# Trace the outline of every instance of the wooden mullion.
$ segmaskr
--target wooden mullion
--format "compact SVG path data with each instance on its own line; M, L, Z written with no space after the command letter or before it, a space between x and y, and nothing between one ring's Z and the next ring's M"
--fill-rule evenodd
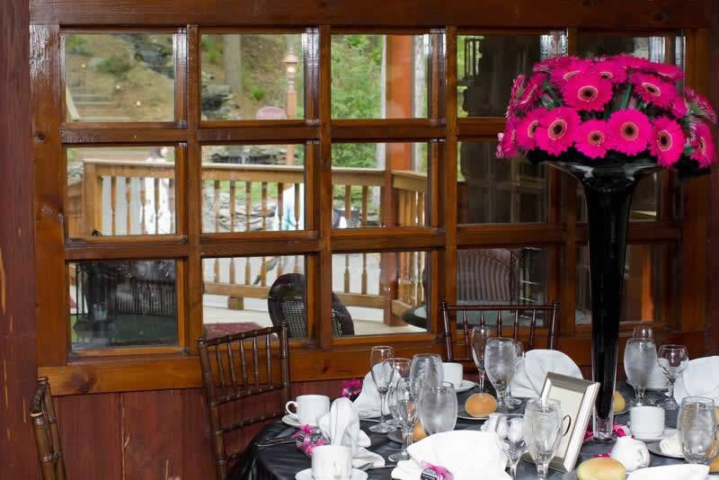
M457 297L457 246L458 242L457 195L457 167L459 146L458 141L458 120L457 111L458 107L457 90L457 40L458 32L456 27L447 27L446 39L446 111L447 133L444 161L442 170L444 194L443 217L445 229L445 247L443 258L442 276L434 275L435 278L440 278L444 286L443 298L441 300L450 303L456 303ZM435 329L436 334L442 333Z
M37 343L38 366L59 366L65 364L70 344L68 288L68 281L63 253L64 237L64 207L67 176L60 135L60 126L64 113L61 100L64 96L61 71L62 58L60 29L58 25L37 25L30 28L30 51L35 175L34 184L35 252L36 283Z
M205 143L256 144L260 142L268 144L281 144L302 142L319 139L319 126L307 125L303 122L299 125L288 125L283 122L267 121L266 125L248 126L236 125L232 126L226 125L218 125L210 127L204 125L199 131L199 141Z
M197 354L195 340L201 336L203 331L203 268L200 247L203 202L202 195L202 154L198 136L201 114L200 93L201 75L200 35L198 25L188 25L187 30L187 71L182 73L187 76L187 159L186 163L187 179L185 186L187 234L189 253L187 261L186 304L187 319L188 345L192 353Z
M332 120L332 133L333 141L342 142L375 142L379 143L388 142L428 140L441 138L445 136L446 130L440 119L432 119L413 118L409 119L372 119Z
M102 125L93 125L85 123L63 124L60 128L63 145L101 145L105 146L120 145L160 145L164 146L175 143L187 141L187 131L179 125L174 124L136 123L120 124L110 127L106 124Z
M278 256L312 254L321 251L321 244L319 240L315 239L279 240L266 240L238 241L233 239L229 239L223 242L219 241L211 244L201 244L199 252L203 258L226 257Z
M347 234L339 234L335 231L332 236L331 249L333 253L356 252L402 252L414 250L437 249L445 246L445 235L440 229L418 228L408 227L406 233L398 229L384 232L380 229L369 229L365 231L358 231Z
M183 126L187 126L187 83L188 79L187 74L187 30L183 28L177 31L173 37L175 49L175 69L174 100L175 106L174 110L175 118L175 122Z
M190 251L185 237L175 237L165 240L156 236L148 236L146 241L132 243L119 241L95 242L72 241L65 244L65 258L69 261L92 260L130 259L166 259L187 257Z
M499 117L488 117L482 118L471 117L467 118L461 118L457 119L456 135L459 140L487 140L496 141L498 133L502 132L506 124L506 119Z

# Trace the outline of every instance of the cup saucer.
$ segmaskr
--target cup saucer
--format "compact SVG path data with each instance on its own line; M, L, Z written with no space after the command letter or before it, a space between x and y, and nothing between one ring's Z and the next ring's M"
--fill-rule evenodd
M312 469L308 468L299 472L295 476L295 480L313 480ZM350 480L367 480L368 474L365 472L357 469L353 469Z
M645 443L650 442L656 442L662 440L671 436L676 433L676 429L670 428L666 428L661 434L652 436L652 435L637 433L631 432L635 439L645 442Z
M299 428L301 425L298 419L297 419L290 415L284 415L281 420L283 423L287 425L295 428Z
M474 388L477 384L474 382L467 380L463 379L460 385L456 389L456 393L462 393L470 390Z

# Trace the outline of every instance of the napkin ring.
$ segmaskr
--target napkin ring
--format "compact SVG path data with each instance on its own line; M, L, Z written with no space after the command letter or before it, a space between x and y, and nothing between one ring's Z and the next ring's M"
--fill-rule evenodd
M327 445L328 441L324 437L320 429L312 427L308 425L303 425L299 427L299 430L293 436L297 448L307 456L311 458L313 449L318 446Z
M422 472L419 480L453 480L453 476L451 472L445 468L440 466L434 465L428 462L424 461L421 464Z

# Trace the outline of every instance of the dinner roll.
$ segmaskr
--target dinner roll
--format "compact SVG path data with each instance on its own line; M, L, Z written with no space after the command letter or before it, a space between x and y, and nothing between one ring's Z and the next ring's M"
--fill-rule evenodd
M714 473L719 472L719 457L717 457L710 465L710 473Z
M577 478L580 480L626 480L626 470L623 464L617 460L610 458L594 458L582 463L577 470Z
M614 394L614 412L618 412L622 411L626 409L626 402L622 395L617 391L615 391Z
M414 429L413 430L413 439L414 441L418 441L424 439L427 435L425 430L421 422L421 421L418 420L415 425Z
M497 408L497 401L492 395L485 393L477 393L470 396L465 403L465 409L468 414L473 417L482 417L495 412Z

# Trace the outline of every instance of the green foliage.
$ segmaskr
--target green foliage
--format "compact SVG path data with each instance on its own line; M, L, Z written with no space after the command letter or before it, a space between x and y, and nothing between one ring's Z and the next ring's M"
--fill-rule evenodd
M254 86L252 87L251 88L251 94L254 100L258 102L262 101L266 96L266 90L262 87Z
M222 42L215 42L212 36L203 35L201 38L201 50L207 53L208 60L211 64L216 65L220 64L220 59L223 53L223 47Z
M76 35L70 35L66 37L65 44L66 51L71 54L74 54L86 56L92 56L92 51L88 45L87 39L82 36Z
M111 74L119 78L125 78L132 67L128 60L112 54L110 57L101 60L101 62L96 67L98 71L105 73Z

